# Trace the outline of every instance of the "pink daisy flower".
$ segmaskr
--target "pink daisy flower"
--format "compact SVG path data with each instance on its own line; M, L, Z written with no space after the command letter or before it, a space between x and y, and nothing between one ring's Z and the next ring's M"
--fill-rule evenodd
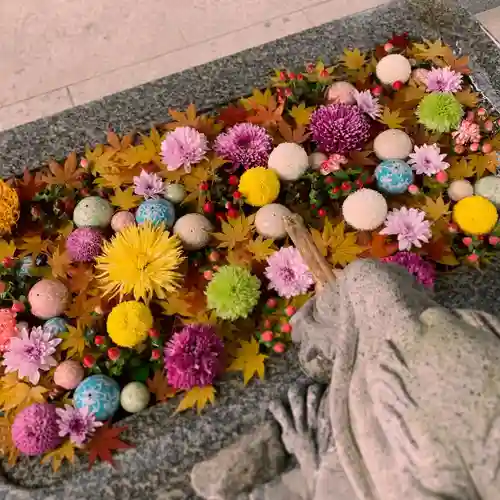
M385 226L380 232L380 234L397 236L399 245L399 250L410 250L413 245L421 249L422 243L428 243L432 235L430 222L425 219L425 212L414 208L403 207L399 209L394 209L388 214L385 222Z
M428 176L431 176L449 168L450 164L444 161L446 154L441 154L438 144L428 145L425 144L420 147L415 145L414 152L410 154L408 162L413 168L417 174L424 174Z
M142 170L139 176L133 176L134 188L134 193L147 199L150 198L157 198L164 193L165 186L163 180L155 173L149 173L144 170Z
M379 117L381 113L381 108L378 97L373 96L372 91L367 90L360 92L355 89L354 97L358 107L361 111L369 116L373 119L375 119Z
M461 122L459 129L451 134L456 144L465 146L470 143L478 143L481 139L480 128L478 124L466 119Z
M205 135L199 132L192 127L178 127L168 134L161 145L162 161L167 166L167 170L174 171L183 166L187 173L191 172L191 167L204 159L208 149L208 141Z
M95 416L92 412L89 411L88 407L76 408L66 404L64 408L56 408L57 422L59 429L59 436L62 437L69 436L70 441L77 445L83 445L93 434L97 428L103 425L102 422L96 421Z
M429 71L426 76L426 84L428 92L456 92L460 90L462 86L462 75L448 67L443 68L434 68Z

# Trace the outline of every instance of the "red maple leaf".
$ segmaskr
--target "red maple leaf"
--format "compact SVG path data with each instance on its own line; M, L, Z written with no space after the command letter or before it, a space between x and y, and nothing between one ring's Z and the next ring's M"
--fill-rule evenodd
M217 119L225 123L225 125L230 126L246 121L248 114L244 108L230 104L226 107L220 110L219 115Z
M25 168L22 179L17 179L16 184L18 195L21 201L29 201L45 187L46 183L41 180L41 173L37 171L34 175L26 168Z
M398 35L398 34L393 33L393 37L387 42L391 43L394 47L402 48L406 48L408 46L409 42L409 36L408 32L404 32L404 33Z
M111 452L115 450L134 448L134 446L119 439L120 434L128 428L126 426L118 427L110 427L111 420L108 420L103 426L98 428L91 440L87 446L89 453L89 468L90 470L98 457L101 461L105 461L114 466L114 464Z

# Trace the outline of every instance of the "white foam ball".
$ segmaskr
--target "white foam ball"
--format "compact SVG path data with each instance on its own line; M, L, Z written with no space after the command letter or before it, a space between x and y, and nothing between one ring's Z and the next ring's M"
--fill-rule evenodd
M498 207L500 207L500 178L492 175L480 179L475 183L474 188L475 194L482 196L490 201Z
M123 389L120 396L120 403L124 410L130 413L136 413L145 409L149 403L150 397L150 393L147 387L142 382L129 382Z
M206 246L210 239L210 234L213 230L213 227L209 220L203 215L196 213L191 213L180 217L174 225L173 232L178 236L186 250L198 250Z
M273 204L269 204L262 207L257 211L255 218L255 227L258 233L265 238L280 239L285 237L287 233L286 232L283 217L292 215L292 212L286 207L280 204L274 203Z
M373 144L374 151L377 157L382 160L396 159L401 160L405 160L411 152L413 148L412 142L410 136L404 131L397 129L388 129L377 135Z
M165 191L165 198L172 203L177 204L181 203L184 199L186 195L186 190L182 184L168 184Z
M472 185L468 180L463 179L461 180L456 180L452 181L448 188L447 192L450 199L455 202L459 201L464 198L474 195L474 189Z
M358 230L373 230L381 226L386 218L388 210L387 202L382 194L374 190L365 188L354 192L347 196L342 206L342 211L344 219L349 225Z
M268 168L269 168L275 171L280 179L286 181L291 181L299 179L309 167L309 158L304 148L298 144L286 142L278 145L271 153L268 160Z
M309 155L309 166L314 170L319 170L321 167L322 163L328 159L328 156L321 152L317 151L318 152L314 152Z
M385 56L377 63L376 70L376 75L381 82L386 85L391 85L398 80L405 84L410 78L412 69L409 60L405 57L399 54L390 54Z

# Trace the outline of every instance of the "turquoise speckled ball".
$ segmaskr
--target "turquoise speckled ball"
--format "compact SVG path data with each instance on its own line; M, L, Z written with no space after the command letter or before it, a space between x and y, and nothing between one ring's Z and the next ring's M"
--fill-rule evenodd
M99 374L100 375L93 375L83 380L78 386L75 391L73 399L74 407L79 408L88 407L90 411L94 413L97 420L103 421L111 418L118 409L120 404L120 387L117 382L108 376Z
M376 167L375 172L375 178L380 189L390 194L401 194L406 192L408 188L413 182L413 172L410 166L405 162L401 160L385 160Z
M44 323L43 328L46 331L50 332L52 336L55 336L62 332L66 332L68 323L64 318L60 317L54 317L49 319Z
M106 200L98 196L88 196L90 197L83 198L76 206L73 213L73 219L77 227L85 227L106 228L110 223L113 213L113 209L110 203Z
M136 222L139 224L149 221L155 225L158 225L164 223L166 227L172 227L175 221L175 210L172 203L163 199L154 199L152 200L148 200L142 203L138 208L136 214Z

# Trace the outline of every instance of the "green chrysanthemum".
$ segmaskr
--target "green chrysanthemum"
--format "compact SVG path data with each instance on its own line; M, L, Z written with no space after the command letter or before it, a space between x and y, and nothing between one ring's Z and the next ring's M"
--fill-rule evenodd
M416 111L420 123L430 130L440 132L448 132L458 128L464 112L461 105L455 97L451 93L433 92L422 99Z
M208 285L206 290L207 302L209 308L214 310L219 318L233 320L247 317L259 300L260 292L260 280L246 269L242 267L232 265L228 265L220 268Z

